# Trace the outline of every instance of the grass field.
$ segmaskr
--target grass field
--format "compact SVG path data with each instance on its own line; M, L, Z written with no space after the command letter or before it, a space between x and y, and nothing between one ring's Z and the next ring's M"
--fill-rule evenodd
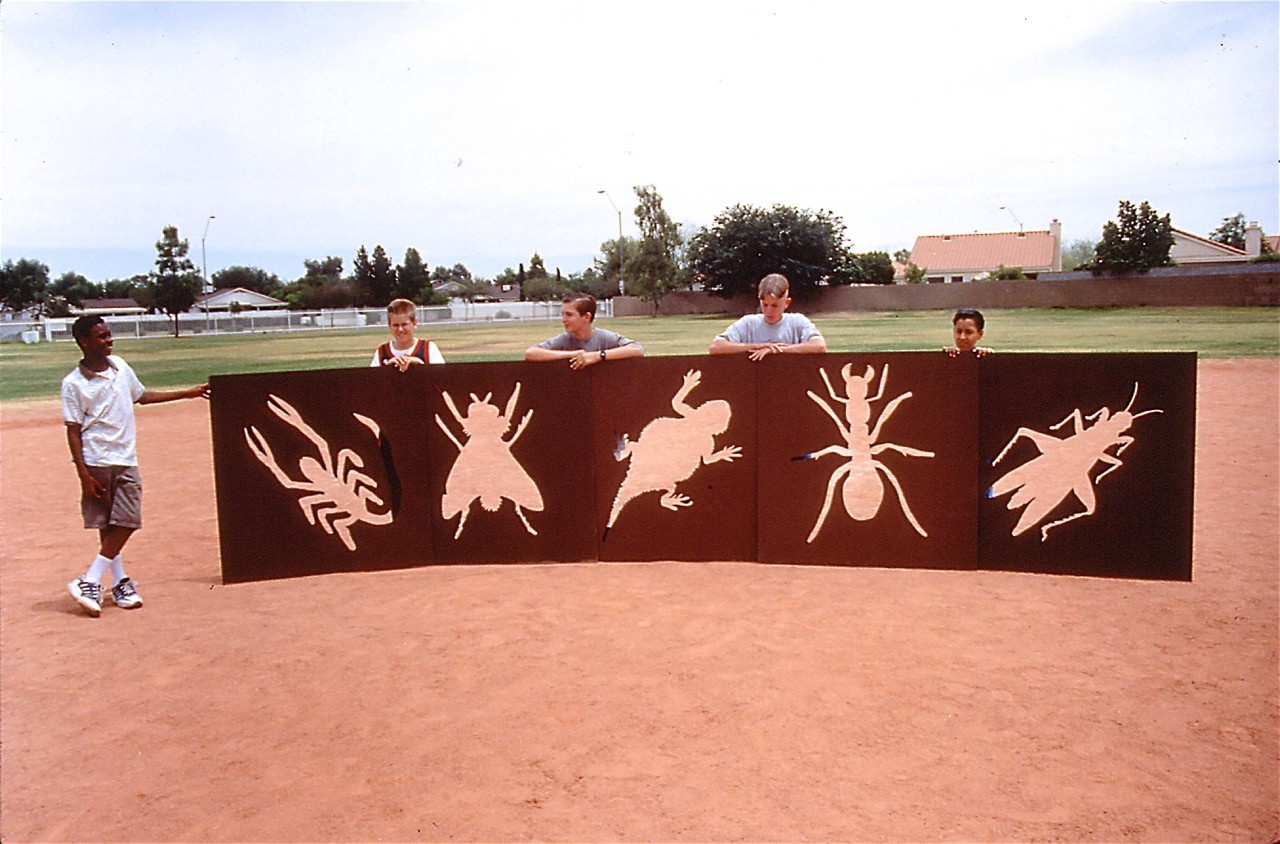
M985 343L1003 351L1196 351L1206 358L1280 356L1280 309L1258 308L1154 308L1101 310L1029 309L989 311ZM161 388L197 383L211 375L299 369L322 369L364 365L385 334L384 328L343 331L247 334L117 341L116 352L126 357L147 385ZM833 352L934 350L949 342L949 313L935 311L828 313L815 318ZM525 347L561 331L557 321L424 325L419 334L435 340L450 363L518 359ZM76 349L69 343L24 345L13 343L0 345L0 401L56 397L59 383L76 359ZM649 355L704 354L711 339L731 321L724 315L705 316L636 317L601 320L600 325L622 333L642 343Z

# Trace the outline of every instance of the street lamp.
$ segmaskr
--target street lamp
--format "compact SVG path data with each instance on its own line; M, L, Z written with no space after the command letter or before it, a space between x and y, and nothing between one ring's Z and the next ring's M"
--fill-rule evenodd
M625 281L623 275L623 265L624 261L622 231L622 214L611 197L605 189L600 189L596 193L605 195L610 202L618 216L618 238L617 243L619 263L619 295L625 295Z
M205 244L210 224L216 218L213 214L207 218L205 230L201 240L202 258L202 282L203 306L205 314L205 326L207 332L209 328L209 321L208 298L210 292L208 280Z
M1021 222L1011 209L1004 205L1000 205L1000 210L1007 210L1015 220L1019 226L1019 233L1021 237L1023 234L1023 226Z

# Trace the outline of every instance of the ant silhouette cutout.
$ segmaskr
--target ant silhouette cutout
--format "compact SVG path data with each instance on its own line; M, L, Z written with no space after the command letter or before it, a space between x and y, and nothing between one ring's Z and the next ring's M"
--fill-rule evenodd
M911 511L900 483L890 468L876 457L886 451L895 451L905 456L933 458L935 453L898 444L879 441L881 429L901 403L913 395L911 390L896 396L886 404L870 430L871 404L882 399L886 390L888 363L882 367L876 396L867 397L876 373L869 364L862 376L852 375L852 364L847 364L840 369L846 396L837 395L824 369L818 369L833 402L844 405L844 419L820 396L812 391L806 393L834 422L845 442L791 458L793 461L816 460L831 453L848 459L834 470L827 484L824 502L817 520L806 541L812 544L828 516L837 489L843 480L841 496L845 511L855 521L869 521L877 515L884 497L884 485L877 473L882 474L893 487L906 518L919 535L927 538L928 534Z
M691 477L700 466L722 461L730 462L741 455L741 447L733 445L716 450L715 437L727 431L733 412L725 400L710 400L695 408L685 402L689 394L700 383L701 371L691 370L684 375L682 385L672 398L671 405L678 418L658 417L646 424L635 441L631 443L625 433L619 437L613 453L617 461L630 461L626 474L615 496L602 539L603 542L624 508L637 497L650 492L662 492L661 506L672 511L693 504L689 497L676 491L676 486Z
M299 458L298 469L306 480L295 480L280 468L268 441L255 426L243 429L248 448L285 489L298 490L313 493L299 499L298 503L308 523L319 527L326 533L337 536L350 551L356 551L357 545L349 530L357 522L384 526L394 520L394 507L384 512L374 512L369 505L381 507L384 502L376 493L377 484L370 476L357 470L364 467L363 458L351 448L343 448L334 456L328 442L309 425L292 405L275 395L268 395L267 408L314 444L320 459L308 455ZM376 421L354 412L353 417L367 427L380 442L382 433ZM393 475L393 469L387 462L388 475Z
M1021 426L993 461L992 466L999 464L1019 438L1026 438L1036 446L1040 454L1002 476L986 492L987 499L1013 493L1006 506L1010 511L1026 505L1011 535L1017 537L1042 521L1072 493L1085 509L1048 523L1041 528L1041 542L1046 541L1050 530L1092 514L1098 509L1094 487L1105 476L1124 464L1118 457L1136 440L1125 433L1138 417L1164 411L1155 407L1139 413L1130 412L1138 394L1139 384L1135 381L1133 394L1127 406L1112 416L1107 406L1085 417L1078 407L1060 422L1049 426L1051 431L1059 430L1069 422L1073 423L1073 432L1064 439ZM1091 480L1090 473L1098 462L1109 466ZM1115 456L1107 452L1113 445L1117 447ZM1085 420L1095 423L1085 428Z
M524 514L524 510L539 512L545 508L537 485L513 455L511 449L533 416L533 409L527 410L509 439L504 439L512 424L512 414L518 401L521 385L518 381L502 413L491 401L492 390L482 399L473 393L465 415L460 413L448 393L441 391L445 403L462 430L465 442L454 435L439 414L434 415L436 423L460 452L447 476L441 504L442 517L447 521L461 514L454 538L461 537L471 506L477 502L487 512L498 512L503 498L511 501L520 520L531 535L538 535Z

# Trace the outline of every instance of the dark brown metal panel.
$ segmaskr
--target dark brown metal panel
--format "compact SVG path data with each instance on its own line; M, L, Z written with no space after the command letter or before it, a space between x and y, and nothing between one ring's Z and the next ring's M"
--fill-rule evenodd
M595 556L593 525L594 492L591 450L591 375L554 363L503 362L431 366L432 379L420 415L432 470L426 482L436 562L490 563L593 560Z
M601 560L756 560L756 368L743 357L690 356L609 362L592 368L594 404L593 458L596 478L595 519Z
M365 369L213 377L211 414L223 581L236 582L344 571L360 571L416 566L431 562L431 547L426 516L428 500L411 480L424 475L426 453L414 410L422 404L423 373Z
M758 364L759 523L759 559L763 562L972 569L976 565L977 439L976 360L929 353L770 357Z
M1191 579L1195 425L1196 357L1194 353L1128 354L1000 354L981 360L981 486L987 496L980 509L980 564L985 568L1066 574L1178 580Z

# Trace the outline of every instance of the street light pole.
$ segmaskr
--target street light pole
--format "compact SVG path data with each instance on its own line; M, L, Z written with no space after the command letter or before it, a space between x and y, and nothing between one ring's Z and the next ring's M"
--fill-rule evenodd
M212 221L217 218L213 215L211 215L207 218L205 230L201 240L202 258L202 289L203 307L205 314L205 326L207 332L209 329L209 317L208 300L209 290L205 244L209 228Z
M1010 208L1005 205L1001 205L1000 208L1002 210L1007 210L1015 220L1019 226L1020 237L1023 233L1023 225L1011 208Z
M625 290L625 281L623 275L623 265L624 261L622 227L622 213L605 189L600 189L596 193L605 195L610 202L618 216L618 237L617 244L619 263L619 295L626 295Z

